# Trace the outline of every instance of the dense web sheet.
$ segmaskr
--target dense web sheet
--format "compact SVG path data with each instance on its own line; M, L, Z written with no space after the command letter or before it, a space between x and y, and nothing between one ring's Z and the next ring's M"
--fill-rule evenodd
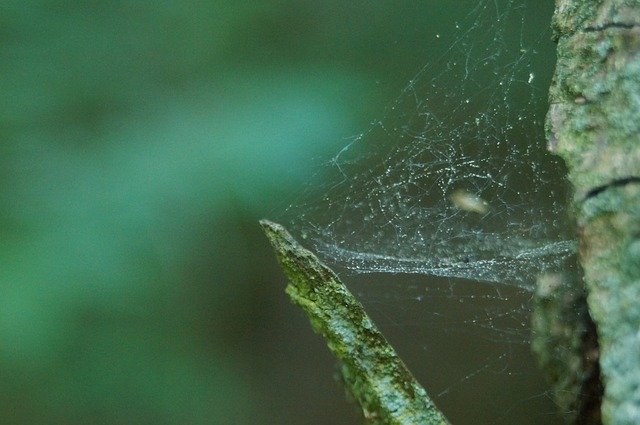
M537 50L543 43L553 51L549 33L535 25L548 27L548 15L543 22L530 22L531 9L541 7L538 2L519 0L480 0L459 3L466 13L444 33L424 42L431 44L448 43L437 56L425 58L427 65L411 79L380 120L352 139L323 166L308 193L288 210L294 229L305 245L340 272L352 272L347 281L386 333L407 337L393 340L409 364L454 423L555 423L552 398L532 357L529 344L531 333L529 324L536 279L552 273L564 279L575 279L575 232L566 210L569 196L563 165L546 150L543 125L553 59L539 57Z
M567 197L561 166L546 150L543 131L544 110L547 86L536 81L537 74L551 71L552 63L536 64L536 44L542 41L538 32L525 29L527 8L519 1L476 1L465 20L454 24L455 42L441 57L428 58L429 62L408 84L389 108L387 115L351 141L327 163L324 173L329 183L320 190L311 190L306 201L292 207L290 211L295 218L294 227L325 260L357 272L409 273L470 279L532 288L535 276L546 271L559 269L576 248L564 214Z

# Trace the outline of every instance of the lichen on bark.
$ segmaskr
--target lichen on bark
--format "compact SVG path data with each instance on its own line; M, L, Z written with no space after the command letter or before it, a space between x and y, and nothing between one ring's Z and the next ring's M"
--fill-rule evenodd
M321 262L312 252L304 248L281 225L262 219L261 224L274 248L280 264L289 281L286 291L293 303L301 307L309 319L314 330L324 337L331 352L340 361L343 380L348 390L360 405L367 423L384 425L444 425L449 423L431 400L424 389L416 380L368 316L364 309L332 270Z
M568 169L568 176L574 187L574 209L578 223L580 243L580 260L583 268L589 311L597 328L601 374L604 386L601 418L605 424L640 424L640 1L636 0L557 0L553 24L558 45L558 60L550 94L550 107L547 119L549 148L564 159Z

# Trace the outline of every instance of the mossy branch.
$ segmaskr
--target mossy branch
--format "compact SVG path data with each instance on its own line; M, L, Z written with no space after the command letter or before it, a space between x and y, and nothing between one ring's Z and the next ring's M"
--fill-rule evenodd
M348 290L333 271L325 265L311 252L300 245L283 226L263 219L261 224L275 250L280 264L289 280L286 291L293 303L302 308L308 317L314 330L324 337L330 350L342 365L342 372L345 384L362 408L366 421L371 424L415 425L441 425L449 423L428 396L424 388L418 383L368 316L363 307Z

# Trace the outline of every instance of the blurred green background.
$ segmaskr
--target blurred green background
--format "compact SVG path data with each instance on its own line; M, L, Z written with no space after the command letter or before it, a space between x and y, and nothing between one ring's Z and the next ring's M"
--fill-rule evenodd
M6 1L0 5L0 200L0 386L1 424L359 424L357 408L344 402L344 392L333 376L335 366L321 339L313 335L304 317L283 295L284 279L256 222L263 217L277 219L306 185L323 176L312 171L377 118L418 70L456 38L451 26L477 2L292 0L238 1ZM546 27L553 5L534 8L541 26Z

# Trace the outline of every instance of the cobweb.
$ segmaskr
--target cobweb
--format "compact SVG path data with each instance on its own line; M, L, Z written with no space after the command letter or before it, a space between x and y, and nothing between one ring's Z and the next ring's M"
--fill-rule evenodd
M356 272L412 273L461 278L532 288L533 278L538 274L557 269L576 249L565 219L566 185L557 177L562 174L561 165L546 151L543 124L547 85L536 86L536 65L532 63L540 36L532 42L526 39L523 2L477 1L465 21L450 29L459 36L442 57L434 58L410 81L382 119L374 122L367 131L355 137L327 163L324 172L329 183L320 191L312 190L308 200L292 207L296 228L321 257ZM545 64L548 73L554 64Z
M365 284L356 285L356 292L367 306L412 341L444 340L429 333L438 328L448 336L463 335L458 340L447 339L447 343L459 346L468 355L439 386L434 375L427 378L437 402L482 374L518 375L532 373L523 371L519 361L524 355L533 364L528 345L530 337L529 316L537 277L554 273L569 279L575 259L575 231L567 216L569 192L562 163L547 151L543 127L550 76L554 63L536 54L544 42L552 49L549 33L531 25L526 18L539 3L519 0L481 0L459 4L469 10L464 18L452 23L448 33L427 42L436 44L449 37L453 40L440 56L430 57L388 108L383 118L375 121L364 132L348 140L344 147L326 162L302 200L289 208L293 231L329 265L345 273L374 276L379 287L375 291ZM433 355L430 362L449 355L427 341L421 356ZM521 399L551 398L544 392L525 395ZM506 420L489 415L493 424Z

